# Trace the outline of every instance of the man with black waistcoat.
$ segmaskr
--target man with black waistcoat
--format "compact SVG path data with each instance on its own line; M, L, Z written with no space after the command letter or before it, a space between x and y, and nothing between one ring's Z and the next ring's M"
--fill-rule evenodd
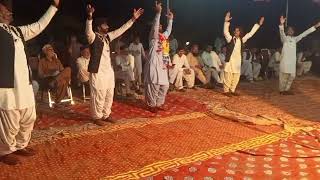
M232 96L239 96L239 94L235 92L237 86L240 79L241 71L242 51L244 47L244 43L254 35L263 23L264 21L264 17L261 17L259 23L254 25L251 31L244 36L242 36L241 29L240 27L236 27L234 33L233 37L229 32L230 22L231 18L232 20L231 14L232 13L228 12L225 17L224 30L224 35L226 39L228 44L227 47L226 62L224 70L224 94L229 97Z
M27 156L31 156L35 154L35 151L29 148L26 148L31 138L31 134L36 118L35 100L31 81L31 77L27 63L27 58L25 50L25 42L35 37L42 32L49 23L56 12L59 5L60 0L53 0L52 4L45 14L38 22L29 25L16 27L9 25L13 21L12 12L12 2L8 0L0 0L0 84L0 138L0 161L9 165L16 165L21 161L14 155Z
M139 10L134 9L133 17L126 23L123 26L116 30L108 33L109 27L105 18L98 18L95 22L96 32L94 32L92 28L93 14L95 10L91 5L87 5L87 10L88 18L86 24L86 33L88 41L90 45L91 52L91 56L88 68L88 72L90 72L90 76L91 102L90 108L91 108L92 119L96 125L103 126L108 122L114 123L110 115L113 101L114 90L115 84L114 71L111 65L110 50L110 42L120 36L129 29L138 18L142 15L144 10L140 8Z

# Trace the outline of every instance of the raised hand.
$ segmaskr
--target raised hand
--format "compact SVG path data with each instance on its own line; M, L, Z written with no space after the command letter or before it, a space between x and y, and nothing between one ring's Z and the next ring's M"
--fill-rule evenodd
M281 16L280 19L280 24L283 25L285 24L286 20L287 19L283 16Z
M262 26L265 20L265 17L261 17L259 21L259 25Z
M166 15L168 19L172 20L174 18L174 14L169 10L168 14Z
M313 27L318 28L320 27L320 22L319 22Z
M160 3L157 1L155 1L155 10L157 13L161 13L162 9L162 3Z
M92 19L93 15L94 11L95 13L95 8L89 4L87 6L87 14L89 19Z
M228 11L225 17L225 22L228 22L232 19L230 11L229 13Z
M60 3L60 0L53 0L52 4L56 7L58 8Z
M138 10L134 9L133 18L135 20L136 20L144 13L144 9L140 8Z

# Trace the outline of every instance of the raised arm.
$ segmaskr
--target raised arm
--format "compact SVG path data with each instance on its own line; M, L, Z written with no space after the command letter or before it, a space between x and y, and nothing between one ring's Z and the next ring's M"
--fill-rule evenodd
M162 4L157 2L156 0L155 5L155 7L156 15L153 22L151 30L149 37L149 40L153 39L157 39L159 34L160 20L162 9Z
M41 33L48 25L58 9L57 8L59 4L59 0L55 0L53 5L51 5L45 14L36 22L32 24L18 27L21 31L23 35L25 40L27 41L35 37Z
M257 32L260 27L264 22L264 17L261 17L259 23L255 24L249 33L246 34L242 39L243 43L246 43L248 39L249 40L252 36L253 38L253 35Z
M301 34L296 37L295 38L296 42L298 42L303 39L303 38L307 36L315 31L316 31L317 27L319 27L319 22L317 25L313 26L307 30L305 31Z
M227 42L230 43L232 39L232 36L231 36L229 28L230 28L230 20L232 19L230 11L229 13L228 11L225 17L224 28L224 35Z
M282 42L286 42L285 41L287 37L284 30L284 25L286 21L286 17L285 19L283 15L282 17L281 15L280 20L279 30L280 34L280 38Z
M92 44L94 41L96 36L93 30L92 26L93 18L93 14L95 11L94 7L89 4L87 6L87 15L86 28L85 30L87 39L89 44Z
M166 38L168 39L172 31L173 20L174 16L172 12L170 11L169 11L167 16L168 18L168 25L166 31L163 33Z
M110 40L111 41L117 38L123 34L125 32L131 27L132 27L133 23L143 14L144 10L141 8L137 9L139 10L134 9L133 17L126 23L118 29L109 33L108 33Z

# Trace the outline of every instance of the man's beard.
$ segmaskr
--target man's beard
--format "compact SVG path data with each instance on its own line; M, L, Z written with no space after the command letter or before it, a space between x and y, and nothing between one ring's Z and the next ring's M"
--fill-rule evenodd
M199 53L192 52L193 56L198 56Z

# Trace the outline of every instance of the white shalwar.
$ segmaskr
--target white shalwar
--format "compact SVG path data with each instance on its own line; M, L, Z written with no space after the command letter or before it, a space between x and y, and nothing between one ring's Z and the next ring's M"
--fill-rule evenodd
M110 45L104 37L104 44L99 67L98 73L91 73L89 82L91 91L91 110L92 118L95 120L101 119L105 119L109 117L111 113L111 109L113 102L114 91L115 83L114 71L111 64L110 49ZM126 31L134 24L133 20L129 20L128 22L118 29L114 31L108 33L109 39L110 37L110 42L120 36ZM93 43L97 35L92 31L92 20L87 20L86 27L86 33L88 40L89 44Z
M310 28L298 36L294 37L285 35L284 26L280 24L279 28L280 32L280 37L283 44L282 53L280 63L279 87L280 92L287 91L289 91L294 80L296 76L296 63L297 59L296 54L296 47L298 42L305 37L316 30L314 26Z
M183 81L184 79L187 83L187 87L190 88L194 87L195 79L195 73L193 69L191 69L187 58L186 55L182 55L181 57L177 54L175 55L174 55L172 64L176 65L174 67L174 68L169 70L169 74L170 82L171 83L173 84L175 80L175 87L178 89L183 89ZM190 72L190 74L185 73L185 70L189 70Z
M141 84L142 86L142 70L143 72L142 63L142 59L146 57L145 54L144 48L142 44L142 43L137 44L135 43L131 43L129 47L129 51L133 54L134 58L134 63L135 69L134 67L135 78L140 86Z
M14 40L15 53L14 74L14 88L0 88L0 119L1 117L0 126L0 157L25 148L28 144L31 138L31 133L33 129L36 118L36 114L34 94L32 86L29 80L29 73L26 54L25 55L24 45L21 37L16 34L17 31L15 27L10 26L10 32L9 32ZM35 37L42 32L49 23L56 12L58 8L51 6L44 15L38 22L28 25L19 27L25 40L27 41ZM7 25L0 23L0 28L9 27Z
M224 27L224 35L228 44L229 43L233 40L234 42L235 40L235 45L229 61L225 64L224 73L225 71L224 80L224 92L235 92L235 91L240 79L241 70L241 66L242 56L241 49L245 47L241 47L243 42L243 44L247 42L257 31L260 27L260 25L256 24L255 24L250 32L245 35L242 39L242 44L240 38L232 37L229 31L230 23L231 22L225 22Z

